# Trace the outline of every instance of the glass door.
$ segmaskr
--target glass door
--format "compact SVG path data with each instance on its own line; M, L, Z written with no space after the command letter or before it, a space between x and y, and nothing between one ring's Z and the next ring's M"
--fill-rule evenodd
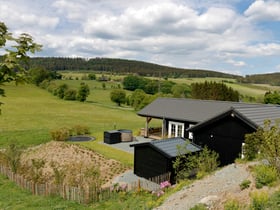
M184 123L180 123L171 121L169 121L168 132L168 136L169 138L176 137L184 137Z

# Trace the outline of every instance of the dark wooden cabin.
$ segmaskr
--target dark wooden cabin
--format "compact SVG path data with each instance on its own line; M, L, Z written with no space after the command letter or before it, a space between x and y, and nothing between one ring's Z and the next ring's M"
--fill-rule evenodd
M221 101L187 99L165 98L158 98L138 112L138 115L146 118L145 133L145 137L150 137L149 130L149 124L152 119L162 119L162 125L160 135L161 139L168 135L169 138L176 137L183 137L202 147L206 146L215 151L219 154L221 165L225 165L234 162L235 159L241 156L242 150L242 145L244 145L245 135L256 131L258 127L263 127L265 120L271 120L273 123L280 118L280 105L274 105Z
M184 147L184 152L189 153L197 152L201 150L201 148L193 143L189 142L182 138L178 137L177 138L173 138L161 140L151 141L152 142L130 145L134 147L134 174L149 179L169 172L171 173L170 177L170 181L173 185L175 182L175 175L173 167L173 162L176 158L178 154L178 147Z

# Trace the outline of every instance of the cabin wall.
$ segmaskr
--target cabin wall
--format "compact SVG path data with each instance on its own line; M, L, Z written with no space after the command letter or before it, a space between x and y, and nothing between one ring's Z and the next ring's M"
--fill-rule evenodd
M228 164L233 163L236 158L240 157L242 149L242 144L245 138L245 134L254 132L255 130L236 117L230 115L220 120L215 122L208 125L193 132L194 136L193 142L203 147L206 146L210 149L216 151L219 155L219 159L222 166Z
M148 178L154 177L168 172L169 170L168 158L167 158L160 153L149 146L147 145L143 145L145 146L135 146L134 159L134 173L139 176L141 177Z

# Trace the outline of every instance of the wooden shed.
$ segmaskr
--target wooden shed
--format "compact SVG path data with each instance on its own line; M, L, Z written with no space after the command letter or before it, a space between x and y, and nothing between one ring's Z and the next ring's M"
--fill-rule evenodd
M186 139L179 137L175 137L177 138L172 138L160 140L157 140L145 143L130 145L134 147L134 174L148 179L170 172L171 174L170 179L171 183L175 183L175 175L173 167L173 162L176 158L178 154L178 147L184 147L186 153L190 153L197 152L201 150L201 148L193 143L185 140Z

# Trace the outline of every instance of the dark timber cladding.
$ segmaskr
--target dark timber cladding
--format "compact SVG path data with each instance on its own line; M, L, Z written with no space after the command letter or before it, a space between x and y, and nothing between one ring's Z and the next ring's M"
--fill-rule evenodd
M158 98L138 112L138 115L146 117L146 126L145 130L149 132L149 123L153 118L162 119L162 136L166 135L171 136L178 134L185 138L191 137L192 142L200 146L206 146L215 151L219 154L221 163L223 165L233 162L242 152L242 145L244 142L246 134L254 132L258 128L264 126L264 120L270 120L272 125L274 125L275 121L280 119L280 105L272 105L252 103L248 103L221 101L187 99L165 98ZM180 132L173 132L171 128L181 129ZM148 132L145 136L149 136Z
M178 146L185 149L182 151L189 153L201 151L200 147L182 138L169 138L171 139L158 140L146 143L132 145L130 146L134 146L134 173L139 176L146 178L150 178L164 174L171 171L171 182L175 184L175 176L173 166L173 162L178 154Z

